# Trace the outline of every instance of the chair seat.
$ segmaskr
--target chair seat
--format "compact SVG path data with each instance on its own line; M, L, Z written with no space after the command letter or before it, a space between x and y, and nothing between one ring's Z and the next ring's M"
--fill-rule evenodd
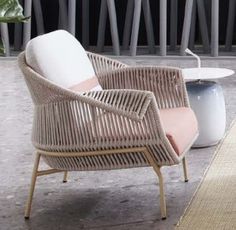
M170 143L178 156L184 153L191 145L193 140L198 133L198 127L196 118L194 113L192 109L187 107L178 107L180 108L166 109L160 110L160 115L161 121L167 137ZM106 120L112 120L112 118L107 116L109 114L103 114L97 118L93 126L96 127L96 132L92 127L90 122L86 123L86 127L90 127L91 131L93 132L94 140L98 140L100 138L105 138L108 142L115 141L123 141L128 140L134 138L140 142L148 143L148 139L151 143L149 129L142 124L140 130L136 130L131 129L128 124L128 119L124 118L123 122L126 122L125 128L119 127L115 130L108 129L106 133L104 133L104 129L100 129L102 123ZM140 133L141 130L143 131Z
M192 109L185 107L179 107L181 108L166 109L160 110L160 115L162 123L168 139L175 151L179 156L191 145L193 139L198 133L198 127L196 118Z

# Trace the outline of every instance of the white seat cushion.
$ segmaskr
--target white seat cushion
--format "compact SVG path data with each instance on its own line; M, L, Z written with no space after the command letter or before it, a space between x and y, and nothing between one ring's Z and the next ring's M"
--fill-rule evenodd
M73 89L73 87L78 88L81 82L83 86L87 80L89 85L93 81L92 87L86 87L86 90L100 90L102 89L98 82L94 84L95 80L90 80L96 78L94 70L92 65L84 49L76 38L66 31L62 30L58 30L53 32L39 36L33 39L27 44L25 53L26 59L27 64L33 68L37 72L49 80L63 87Z

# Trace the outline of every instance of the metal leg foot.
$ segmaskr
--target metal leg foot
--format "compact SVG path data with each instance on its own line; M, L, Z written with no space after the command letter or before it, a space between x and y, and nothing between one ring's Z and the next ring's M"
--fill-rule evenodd
M63 183L67 183L68 172L66 171L64 172Z

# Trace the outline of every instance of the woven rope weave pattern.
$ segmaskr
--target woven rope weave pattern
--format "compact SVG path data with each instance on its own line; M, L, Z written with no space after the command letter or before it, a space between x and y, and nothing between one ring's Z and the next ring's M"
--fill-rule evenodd
M178 157L166 137L159 115L159 109L166 108L184 107L189 107L188 98L180 69L163 67L128 67L121 63L95 54L87 53L94 67L100 83L105 90L86 92L79 94L58 86L38 74L25 63L24 52L19 57L19 64L22 71L23 72L35 106L35 112L32 138L34 146L38 149L54 152L78 152L95 151L111 149L121 149L145 146L151 154L157 165L171 165L179 163L183 156ZM53 168L67 170L92 170L122 168L147 166L148 162L144 154L139 152L130 152L132 153L119 154L73 157L66 157L44 156L45 161Z

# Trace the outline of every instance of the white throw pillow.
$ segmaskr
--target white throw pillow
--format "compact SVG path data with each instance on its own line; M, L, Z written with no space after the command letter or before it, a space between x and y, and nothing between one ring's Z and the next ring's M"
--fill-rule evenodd
M87 81L87 87L81 91L94 90L102 90L102 88L99 84L96 77L92 64L87 56L86 52L82 46L76 38L66 31L62 30L58 30L53 32L39 36L33 39L27 44L25 52L27 64L33 68L37 72L49 80L63 87L67 88L71 88L73 90L80 91L82 90L76 90L80 84L85 85ZM91 86L89 85L92 81L93 83Z

